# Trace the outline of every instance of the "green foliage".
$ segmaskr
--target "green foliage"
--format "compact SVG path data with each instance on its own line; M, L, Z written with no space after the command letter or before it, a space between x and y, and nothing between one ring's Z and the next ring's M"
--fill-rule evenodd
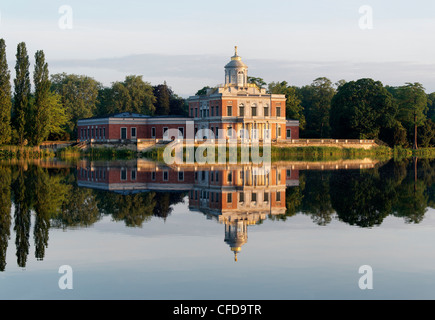
M65 130L69 133L71 137L76 137L77 120L84 118L92 117L96 111L98 92L101 86L96 80L87 76L62 73L60 74L55 74L51 76L51 89L57 94L61 95L61 101L68 119Z
M359 79L361 80L348 82L340 86L332 100L331 105L330 123L333 137L361 139L374 139L379 137L381 128L394 126L394 118L397 112L397 107L393 102L393 97L383 86L381 82L370 79Z
M397 119L408 129L408 136L413 137L413 148L417 148L417 143L418 135L417 128L423 125L428 117L426 115L428 107L428 103L427 96L422 85L419 83L407 83L406 85L394 88L393 91L398 107Z
M207 89L211 89L212 88L208 86L204 86L202 89L198 90L196 94L194 95L198 96L202 96L207 94Z
M166 83L163 83L153 87L153 91L154 95L156 98L156 103L155 114L158 115L168 115L170 111L170 96L171 94L169 89Z
M14 91L12 120L16 141L20 145L24 145L26 134L26 123L32 115L30 109L30 91L31 89L29 68L30 64L26 46L24 42L20 42L17 47L16 62L15 70Z
M11 95L10 72L8 68L7 60L6 55L6 47L4 39L0 39L0 145L9 143L11 140L12 131L11 130L11 112L12 108Z
M35 55L35 68L33 77L35 89L34 98L32 117L29 122L32 126L28 130L28 134L31 145L38 145L48 138L50 132L48 127L49 115L49 102L50 88L51 84L49 78L48 65L45 61L45 56L43 51L37 51Z
M128 75L123 82L113 82L111 88L106 88L100 89L101 100L98 107L98 113L102 115L113 114L123 112L128 112L152 115L155 111L155 107L156 99L153 92L153 88L150 83L143 81L142 76L132 75Z
M300 90L301 100L303 108L303 112L307 123L305 130L304 136L308 136L312 138L321 138L330 137L331 126L329 122L331 105L331 101L336 92L331 81L328 78L322 77L314 80L311 85L302 87Z
M299 120L300 125L300 129L303 130L306 125L306 121L305 117L303 113L303 107L296 87L289 86L285 80L281 82L271 82L268 86L268 93L273 94L284 94L286 97L286 118L289 119Z
M263 88L266 84L266 83L262 78L249 76L247 78L248 83L255 84L259 89Z

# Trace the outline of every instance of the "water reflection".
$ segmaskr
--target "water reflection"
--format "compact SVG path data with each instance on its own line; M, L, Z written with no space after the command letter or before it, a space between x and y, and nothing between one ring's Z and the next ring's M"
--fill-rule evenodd
M278 163L264 169L249 165L242 166L170 168L153 163L140 161L96 162L82 161L72 166L61 163L18 164L0 163L0 270L4 271L6 267L6 255L12 227L15 235L16 264L24 269L30 252L30 244L33 239L35 260L43 260L49 245L49 229L54 228L64 229L89 227L107 215L115 221L122 221L128 227L140 227L153 217L169 220L175 204L186 202L190 212L197 212L223 225L223 239L233 253L235 260L248 239L248 228L252 225L259 225L266 219L285 221L297 214L309 215L316 225L326 226L335 219L347 224L367 228L378 226L390 215L403 218L405 223L421 223L428 208L434 206L435 161L424 159L399 161L391 161L385 164L363 163L345 164L341 163L317 164Z

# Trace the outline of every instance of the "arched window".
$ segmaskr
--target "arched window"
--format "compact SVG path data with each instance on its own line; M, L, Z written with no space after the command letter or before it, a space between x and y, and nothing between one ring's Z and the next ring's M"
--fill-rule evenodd
M238 84L240 85L244 85L243 81L244 79L244 74L243 72L239 72L238 75Z

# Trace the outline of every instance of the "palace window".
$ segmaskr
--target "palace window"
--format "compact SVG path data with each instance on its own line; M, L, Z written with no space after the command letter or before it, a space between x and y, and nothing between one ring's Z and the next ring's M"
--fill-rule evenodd
M227 203L232 203L232 193L228 193L227 196Z
M264 108L264 116L269 116L269 107L267 106L265 107Z
M127 128L123 127L125 128L121 128L121 139L125 140L126 138L127 140Z
M244 105L240 105L239 108L239 116L244 116L245 114L244 109Z
M232 116L232 106L227 106L227 116Z
M281 107L276 107L276 115L277 117L281 117Z
M127 180L127 170L124 168L122 168L121 171L121 180L123 181Z
M253 116L257 116L257 106L255 105L251 107L251 115Z

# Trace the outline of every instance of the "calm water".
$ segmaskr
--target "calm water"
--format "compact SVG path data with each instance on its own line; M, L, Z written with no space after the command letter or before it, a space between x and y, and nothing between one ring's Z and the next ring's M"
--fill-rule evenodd
M72 165L60 162L26 163L0 163L0 299L334 299L435 299L435 161L420 160L382 163L359 162L320 164L279 163L265 169L249 166L170 169L156 164L142 161L94 162L83 161ZM359 267L369 265L373 272L373 289L362 290L359 286L360 275ZM63 265L70 266L67 282L73 285L72 289L60 290L59 279L65 275L58 270Z

